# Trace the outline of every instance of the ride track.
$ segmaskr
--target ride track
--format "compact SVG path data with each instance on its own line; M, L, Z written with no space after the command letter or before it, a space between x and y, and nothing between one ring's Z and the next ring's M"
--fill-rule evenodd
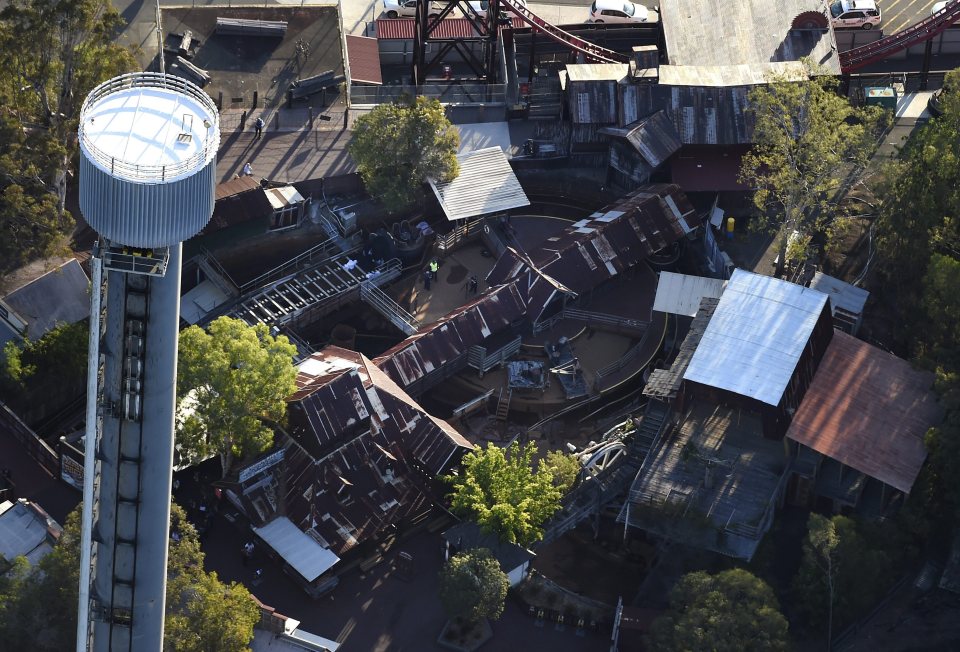
M892 35L884 37L875 42L839 53L841 72L846 75L872 63L880 61L914 45L927 41L940 34L960 19L960 0L949 4L941 11ZM599 46L571 34L547 22L522 5L514 4L513 0L499 0L500 6L511 12L532 28L545 34L553 40L583 54L590 61L604 63L627 63L629 58L616 52Z

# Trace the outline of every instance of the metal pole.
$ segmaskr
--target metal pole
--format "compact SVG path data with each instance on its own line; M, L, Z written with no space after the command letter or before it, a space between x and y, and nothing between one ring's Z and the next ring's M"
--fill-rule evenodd
M81 525L78 620L77 625L76 648L77 652L86 652L89 639L89 614L94 488L94 481L96 457L96 443L98 436L97 418L99 379L99 345L101 325L101 289L103 277L99 245L95 245L94 254L91 259L92 291L88 343L88 357L84 462L83 496Z

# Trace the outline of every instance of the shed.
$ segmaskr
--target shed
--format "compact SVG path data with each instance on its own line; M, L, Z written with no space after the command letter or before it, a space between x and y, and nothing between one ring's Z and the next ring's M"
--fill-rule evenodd
M455 220L502 212L530 204L501 147L489 147L456 156L460 167L459 175L449 182L429 182L448 220Z
M345 38L347 54L348 68L351 84L382 85L383 81L380 63L380 54L376 38L347 34Z
M942 412L931 389L934 378L932 373L914 370L909 363L843 332L835 332L810 386L787 432L788 438L900 491L908 494L926 457L924 438L926 431L939 422Z
M618 115L617 108L618 83L629 74L629 66L625 64L568 64L566 68L566 94L571 122L575 124L616 124Z
M442 536L445 542L445 552L447 558L464 551L481 548L487 548L500 565L501 569L508 577L511 587L518 585L526 576L531 561L536 557L535 553L516 544L508 542L501 542L497 535L483 530L478 524L471 522L463 522L455 525L443 532Z
M339 557L295 526L286 516L279 516L262 527L256 527L252 530L292 568L307 582L312 582L339 562Z
M735 401L763 414L765 435L778 438L784 434L791 415L799 406L833 334L828 297L823 293L782 280L737 269L732 275L684 375L685 382L718 391L718 399Z
M649 179L650 173L660 167L673 154L682 147L679 135L665 112L661 110L653 114L623 127L604 127L597 132L612 137L609 153L609 165L615 172L624 176L623 185L632 185L645 182Z
M90 302L89 287L90 281L77 259L71 259L36 279L11 292L3 299L3 303L26 323L24 335L34 340L38 339L61 323L76 323L89 317Z
M201 233L207 234L256 219L267 218L272 214L273 208L259 181L253 176L245 175L231 179L216 186L214 210L211 219Z
M727 283L725 280L681 274L667 271L660 272L653 310L667 313L692 317L696 315L700 307L702 299L709 298L719 299Z
M10 501L0 502L0 575L7 570L6 565L19 556L23 556L34 566L52 550L62 531L61 526L35 503L21 498L14 502Z
M868 291L836 278L816 271L809 287L825 293L830 297L835 327L856 336L862 321L863 311L869 296Z
M299 224L304 212L305 199L294 187L289 185L280 187L264 189L264 192L272 208L271 229L278 230L295 227Z

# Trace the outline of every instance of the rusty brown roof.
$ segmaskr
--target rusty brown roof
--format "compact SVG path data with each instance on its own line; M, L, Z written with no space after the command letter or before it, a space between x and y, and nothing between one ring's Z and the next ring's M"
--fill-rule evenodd
M536 320L561 288L580 294L596 287L678 240L697 226L695 211L679 186L668 184L653 184L634 191L590 216L567 227L558 235L548 238L525 259L514 253L504 261L498 261L487 277L488 285L497 286L516 279L527 296L529 317ZM542 275L544 282L538 288L531 275Z
M435 322L424 327L374 360L374 364L401 387L406 387L462 354L466 354L470 346L479 344L492 335L504 331L526 314L526 301L514 283L491 289Z
M201 233L206 234L254 219L268 216L273 213L273 208L263 189L253 176L240 176L217 185L215 191L216 199L213 214L210 221Z
M379 85L383 84L380 62L379 48L376 38L365 37L347 34L346 39L346 45L351 81L356 82Z
M925 459L924 435L929 428L939 422L942 412L931 390L933 373L914 370L909 363L840 331L836 330L811 384L787 432L787 437L905 493L909 492Z

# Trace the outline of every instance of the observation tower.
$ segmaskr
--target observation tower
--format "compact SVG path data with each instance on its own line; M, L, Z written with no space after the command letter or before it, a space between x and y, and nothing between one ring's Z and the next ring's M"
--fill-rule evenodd
M162 648L173 451L182 241L198 233L209 222L213 208L220 117L213 101L194 84L171 75L144 72L120 76L97 86L86 99L80 112L80 207L84 218L100 235L91 260L92 291L89 350L77 651L158 651Z

